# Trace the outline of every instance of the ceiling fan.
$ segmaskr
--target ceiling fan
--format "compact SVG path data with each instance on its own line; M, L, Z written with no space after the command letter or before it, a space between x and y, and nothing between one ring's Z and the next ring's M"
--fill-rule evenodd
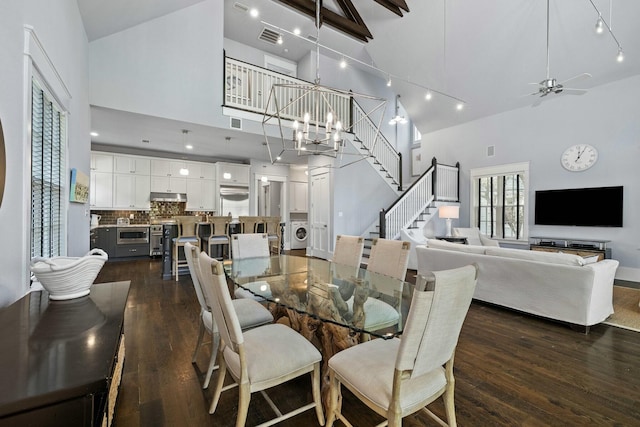
M550 93L559 93L563 92L568 94L581 95L587 92L586 90L582 89L568 88L564 85L569 82L575 82L592 76L588 73L583 73L572 77L561 82L558 82L555 78L551 78L549 70L550 69L549 62L549 0L547 0L547 21L546 44L546 51L547 55L546 64L546 78L538 83L529 83L531 84L538 85L538 90L528 95L539 95L540 98L544 97ZM542 100L541 99L535 102L534 106L539 104Z

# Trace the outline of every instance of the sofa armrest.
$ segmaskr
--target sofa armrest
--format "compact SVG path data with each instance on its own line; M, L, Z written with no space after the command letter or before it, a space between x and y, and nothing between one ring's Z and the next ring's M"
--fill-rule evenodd
M613 313L613 285L616 271L619 264L617 260L606 259L599 262L586 265L582 268L594 270L593 284L591 290L590 309L587 313L588 318L586 324L589 325L601 322L610 314Z

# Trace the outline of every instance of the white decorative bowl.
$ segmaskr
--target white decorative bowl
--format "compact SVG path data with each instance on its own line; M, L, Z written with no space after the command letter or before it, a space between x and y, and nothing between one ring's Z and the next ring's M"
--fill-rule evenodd
M81 297L90 294L90 288L101 269L109 257L102 249L93 249L83 257L68 257L36 258L32 259L30 268L36 278L49 293L50 300L66 300Z

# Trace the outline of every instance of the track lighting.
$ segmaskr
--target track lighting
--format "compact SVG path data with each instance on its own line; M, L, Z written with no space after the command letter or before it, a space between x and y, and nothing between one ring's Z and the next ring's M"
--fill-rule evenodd
M392 83L391 80L391 79L389 76L387 83L387 87L390 87Z
M602 34L604 31L604 23L601 16L599 16L595 26L595 30L597 34Z
M282 36L279 36L277 40L277 44L281 45L282 43L283 45L283 40Z
M623 62L624 60L624 55L622 50L621 47L618 51L618 53L616 59L619 62Z

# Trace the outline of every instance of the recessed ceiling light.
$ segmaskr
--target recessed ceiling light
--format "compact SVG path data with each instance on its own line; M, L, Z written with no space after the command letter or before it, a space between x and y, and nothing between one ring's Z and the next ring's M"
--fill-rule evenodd
M277 40L277 44L281 44L279 45L283 44L283 40L282 36L279 36Z
M189 144L185 145L185 147L187 150L191 150L193 149L193 145Z
M256 18L259 16L259 12L256 8L252 8L249 13L251 17Z
M346 59L342 58L341 62L340 63L340 67L343 69L347 67L347 63Z
M301 33L301 32L300 28L296 28L298 27L294 28L293 33L296 35L300 35Z
M231 173L227 172L224 172L223 174L223 178L227 180L231 179Z
M96 132L94 131L89 134L91 135L89 136L96 137L100 135Z
M464 108L464 104L463 103L459 103L456 105L456 109L459 111L463 109Z
M427 100L431 100L432 96L431 92L427 92L425 96L426 101Z

